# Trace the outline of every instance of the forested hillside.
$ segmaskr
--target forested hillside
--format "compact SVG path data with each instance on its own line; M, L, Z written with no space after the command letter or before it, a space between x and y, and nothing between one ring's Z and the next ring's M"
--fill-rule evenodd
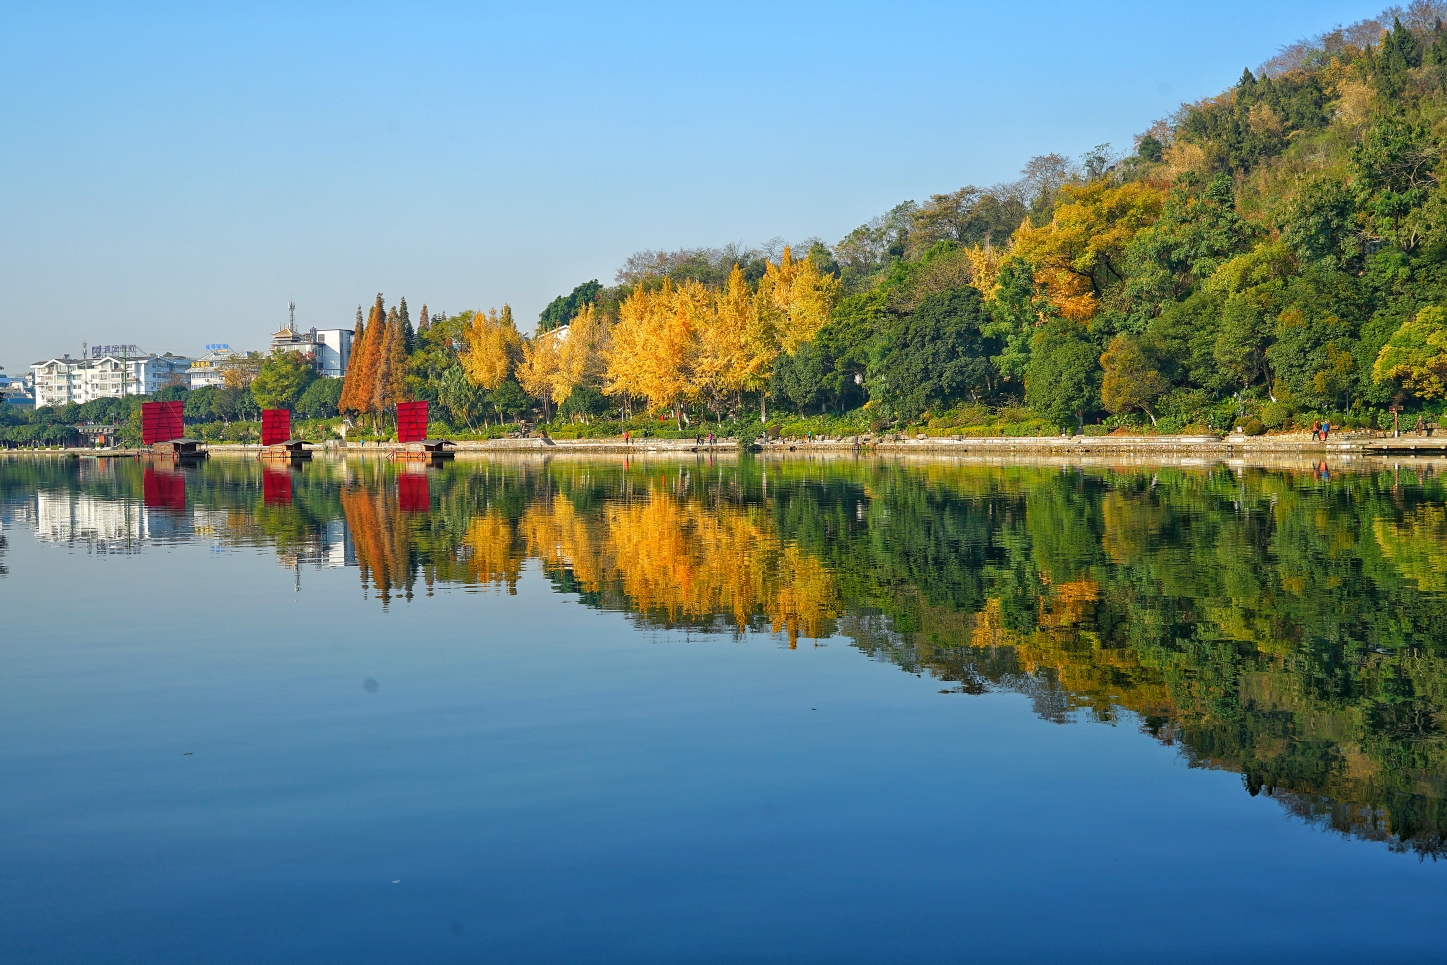
M554 327L596 307L596 371L573 384L581 390L717 418L749 409L842 413L867 405L878 418L901 423L1012 419L1063 428L1097 420L1173 429L1225 428L1256 416L1269 428L1322 416L1377 426L1394 401L1411 410L1439 407L1447 369L1447 201L1441 184L1447 112L1447 3L1420 3L1296 44L1225 91L1151 125L1124 157L1103 145L1076 162L1057 154L1029 160L1019 181L907 201L829 246L816 240L791 252L713 249L639 253L620 270L614 289L588 283L548 307L542 327Z
M589 279L546 306L533 333L520 333L509 308L409 319L405 301L389 309L379 294L367 320L358 312L353 362L345 390L310 408L318 415L345 413L382 432L390 405L407 398L429 398L443 430L480 432L520 421L549 421L555 432L704 431L747 434L779 421L820 431L894 428L938 432L1035 434L1065 430L1203 431L1287 429L1325 418L1338 425L1387 428L1392 407L1435 422L1447 393L1447 193L1443 186L1447 109L1447 0L1421 1L1295 44L1224 91L1148 125L1127 154L1103 144L1076 161L1056 153L1030 159L1015 182L957 190L899 204L836 242L639 252L620 269L611 287ZM257 401L294 407L308 387L296 360L273 358L259 368Z

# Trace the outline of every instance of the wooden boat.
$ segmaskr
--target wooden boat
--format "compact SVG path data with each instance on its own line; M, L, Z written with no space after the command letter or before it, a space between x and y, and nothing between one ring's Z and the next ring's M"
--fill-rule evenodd
M414 443L408 443L407 448L393 451L392 458L396 461L414 462L435 464L452 459L455 454L448 447L455 447L455 443L448 440L425 439Z
M312 452L306 448L306 443L298 439L289 439L282 442L274 443L266 446L261 450L260 457L265 460L272 461L282 461L296 463L312 459Z
M193 462L206 459L210 456L200 440L184 438L155 442L150 449L153 456L168 457L181 462Z

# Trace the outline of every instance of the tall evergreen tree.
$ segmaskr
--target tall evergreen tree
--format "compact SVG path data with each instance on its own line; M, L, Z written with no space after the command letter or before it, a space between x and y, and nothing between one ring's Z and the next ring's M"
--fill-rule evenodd
M430 326L428 311L428 306L424 303L419 319L417 328L419 332L426 331Z
M401 323L401 330L405 351L408 355L415 350L415 332L409 314L405 297L402 297L399 302L398 311Z
M389 332L389 338L386 345L387 355L387 382L384 388L384 400L386 405L393 405L411 399L407 378L409 370L408 360L412 350L408 343L410 336L410 324L405 312L405 300L398 310L397 323L393 326L395 330Z
M342 413L365 411L365 402L359 389L360 381L359 372L367 333L360 304L357 309L355 326L348 365L338 406Z
M358 411L369 412L379 411L376 405L376 383L386 325L386 317L383 296L379 293L369 316L366 335L359 357L354 359L354 364L357 368L357 394L355 402Z
M390 394L393 378L393 368L395 343L401 338L401 325L398 311L395 306L386 312L383 327L383 333L378 344L377 360L373 382L372 408L374 412L380 413L393 401Z

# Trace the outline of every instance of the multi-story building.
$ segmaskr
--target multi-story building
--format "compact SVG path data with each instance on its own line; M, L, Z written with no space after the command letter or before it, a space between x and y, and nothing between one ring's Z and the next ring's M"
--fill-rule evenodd
M80 404L96 399L153 394L169 384L184 382L191 360L172 355L158 356L143 353L139 355L103 355L73 360L69 355L33 364L31 368L35 387L35 405L40 406L60 406L73 403Z
M153 394L170 385L187 385L192 359L167 353L163 355L149 355L126 360L128 369L127 394Z
M61 406L73 403L84 403L96 398L121 397L125 388L125 362L114 357L73 359L67 354L62 357L32 364L31 370L35 378L35 402L38 407Z
M271 334L271 350L297 352L311 359L318 373L324 377L335 378L344 378L349 363L353 331L349 329L312 329L308 332L299 332L289 326Z
M315 358L318 372L321 376L331 378L344 378L348 368L354 332L351 328L313 330L312 334L316 344L316 353Z
M11 405L23 408L33 408L35 403L33 395L24 389L23 383L13 382L9 385L0 390L0 396L5 404Z
M198 358L190 362L187 376L191 390L211 386L220 387L224 382L224 370L227 363L237 359L245 358L244 354L230 349L229 345L222 343L214 343L206 346L206 352Z

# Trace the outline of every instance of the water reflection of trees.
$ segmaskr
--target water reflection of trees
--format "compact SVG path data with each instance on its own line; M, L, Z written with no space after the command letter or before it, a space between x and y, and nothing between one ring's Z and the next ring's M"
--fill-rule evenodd
M227 539L303 555L325 526L345 520L363 584L383 604L443 585L513 593L528 561L587 605L626 612L646 625L778 632L790 642L839 634L865 654L938 679L951 691L1013 690L1028 696L1044 719L1127 722L1178 750L1190 765L1237 771L1250 794L1269 793L1291 813L1335 830L1426 854L1441 854L1447 819L1447 720L1447 511L1437 478L1388 472L1335 475L1328 483L1309 473L1160 469L1085 472L1055 468L835 462L638 464L571 462L458 463L427 474L424 494L409 488L410 512L399 504L396 466L320 462L291 477L289 501L254 466L214 459L188 479L188 499L198 512L226 518ZM125 466L87 478L57 463L25 469L0 465L3 492L69 487L137 499L141 477Z

